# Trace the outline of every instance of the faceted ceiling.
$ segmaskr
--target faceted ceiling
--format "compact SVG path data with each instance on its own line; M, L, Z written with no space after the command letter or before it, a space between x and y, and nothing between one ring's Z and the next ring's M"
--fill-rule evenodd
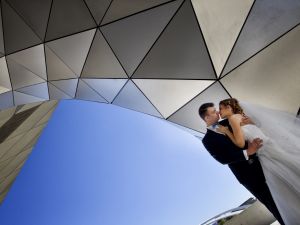
M300 89L300 1L296 0L191 0L41 0L1 0L0 47L0 110L23 104L56 99L78 99L116 105L158 117L198 132L205 132L205 125L198 116L198 107L205 102L213 102L217 104L222 98L235 97L241 100L264 105L268 107L288 111L296 115L299 109Z

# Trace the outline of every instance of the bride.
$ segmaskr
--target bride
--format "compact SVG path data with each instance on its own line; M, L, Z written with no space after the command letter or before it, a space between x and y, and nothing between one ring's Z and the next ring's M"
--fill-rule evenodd
M236 146L243 147L246 140L252 141L253 139L258 137L263 140L263 147L257 153L259 159L268 185L274 200L283 219L286 225L292 225L299 224L300 218L300 119L288 113L246 103L239 103L235 98L231 98L220 101L219 105L220 117L223 119L227 118L232 129L223 126L219 126L218 131L227 135ZM257 125L249 124L241 126L241 119L245 114L251 118Z

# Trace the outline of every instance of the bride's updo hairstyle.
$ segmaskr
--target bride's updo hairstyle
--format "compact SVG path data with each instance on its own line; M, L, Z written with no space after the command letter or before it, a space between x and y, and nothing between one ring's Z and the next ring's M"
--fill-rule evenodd
M230 106L231 107L234 114L240 114L244 115L243 109L242 108L239 103L237 99L233 98L227 98L229 99L225 99L221 101L220 101L219 105L228 106Z

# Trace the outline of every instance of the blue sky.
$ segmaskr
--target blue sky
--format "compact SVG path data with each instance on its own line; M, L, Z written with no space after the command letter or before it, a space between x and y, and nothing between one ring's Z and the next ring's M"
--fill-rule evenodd
M251 194L237 182L227 167L219 164L204 150L201 141L190 134L167 122L154 117L112 105L81 101L65 100L60 103L37 143L33 151L13 185L4 202L0 207L0 215L1 225L64 225L68 224L77 225L128 225L196 225L221 212L237 206L249 198Z

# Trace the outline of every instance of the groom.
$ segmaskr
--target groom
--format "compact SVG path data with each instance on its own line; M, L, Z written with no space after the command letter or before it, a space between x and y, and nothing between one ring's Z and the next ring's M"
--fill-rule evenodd
M253 142L244 143L246 144L242 149L234 145L228 137L216 131L219 118L219 113L215 108L213 103L205 103L200 106L199 111L199 115L207 123L207 132L202 140L203 144L209 153L219 162L223 164L227 164L239 182L267 207L281 225L285 225L275 204L268 187L259 161L255 153L262 145L262 140L258 138L253 140ZM221 125L230 127L227 119L219 122Z

